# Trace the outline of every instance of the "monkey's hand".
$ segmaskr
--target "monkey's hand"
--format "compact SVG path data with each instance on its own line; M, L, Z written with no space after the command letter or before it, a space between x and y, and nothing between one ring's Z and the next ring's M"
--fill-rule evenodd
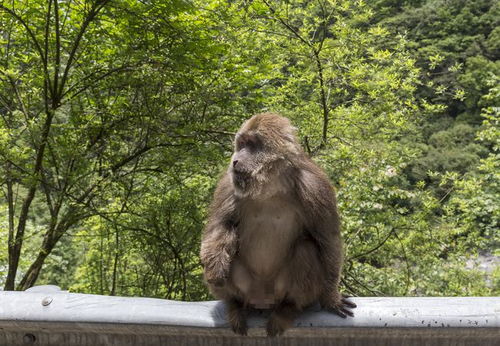
M338 315L343 318L345 318L348 316L353 317L354 315L350 309L356 308L357 305L347 299L349 297L338 294L340 293L333 294L329 294L321 297L320 300L320 304L322 308L334 313Z
M229 276L229 266L226 266L222 263L215 263L205 267L205 279L208 283L217 287L221 287L225 285L227 280Z
M204 277L206 282L217 287L224 286L229 276L230 267L238 247L236 232L219 227L212 229L211 233L208 233L202 241L200 255L201 262L204 268Z

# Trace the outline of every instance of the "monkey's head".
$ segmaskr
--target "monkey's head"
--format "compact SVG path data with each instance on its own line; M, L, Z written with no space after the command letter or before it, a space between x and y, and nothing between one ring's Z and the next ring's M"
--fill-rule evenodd
M295 130L288 119L273 113L262 113L253 116L242 125L235 137L234 146L234 152L230 166L230 170L235 188L238 193L242 195L250 194L264 185L273 181L285 168L290 166L292 162L302 151L296 139Z

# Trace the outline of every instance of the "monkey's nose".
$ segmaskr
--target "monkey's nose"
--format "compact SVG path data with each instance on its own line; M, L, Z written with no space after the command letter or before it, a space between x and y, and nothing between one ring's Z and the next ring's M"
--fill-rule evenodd
M236 165L238 162L238 160L234 160L233 163L233 167L236 167Z

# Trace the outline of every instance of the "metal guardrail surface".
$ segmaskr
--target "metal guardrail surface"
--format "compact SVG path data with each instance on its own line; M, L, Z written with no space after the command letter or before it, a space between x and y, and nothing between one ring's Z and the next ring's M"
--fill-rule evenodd
M226 325L224 304L218 301L198 302L185 302L148 298L116 297L70 293L60 290L55 286L39 286L24 292L0 292L0 345L188 345L398 345L500 345L500 297L365 297L351 298L357 305L354 318L345 319L313 307L303 313L295 322L295 326L279 338L265 338L266 313L255 312L249 316L249 337L235 336Z

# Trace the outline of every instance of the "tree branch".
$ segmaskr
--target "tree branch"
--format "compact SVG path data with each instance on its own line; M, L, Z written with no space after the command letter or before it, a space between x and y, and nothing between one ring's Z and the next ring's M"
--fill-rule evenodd
M54 92L55 91L52 87L48 72L49 47L49 41L50 31L49 33L50 25L50 17L52 4L53 0L48 0L48 7L46 16L45 21L44 46L45 51L43 58L43 65L47 68L47 73L44 79L44 94L45 108L47 113L49 108L48 101L48 96L50 92L50 97L53 101L55 95Z
M54 72L53 95L56 95L58 88L59 75L60 65L60 55L61 49L59 19L59 9L58 0L54 0L54 14L55 26L56 44L55 51ZM54 109L58 106L56 102L58 102L61 100L56 100L53 96L52 100L53 100L52 108Z
M101 2L97 1L92 7L90 11L85 19L82 24L71 49L63 74L59 88L58 93L60 99L63 93L64 87L68 79L69 73L72 67L73 61L74 60L82 38L91 22L92 22L102 9L110 0L102 0Z
M131 70L133 66L131 65L127 65L125 66L121 66L110 70L93 79L91 82L87 83L70 95L69 100L75 97L79 94L98 82L115 73L127 71ZM62 98L69 94L72 90L76 88L79 83L75 83L66 90L61 96ZM97 73L97 71L82 78L81 82L91 78L91 77Z
M24 20L16 13L13 10L6 7L2 4L0 4L0 8L8 13L21 23L23 27L24 27L32 41L35 46L36 50L38 51L39 55L43 62L45 61L44 58L45 55L39 43L34 34L30 28ZM48 75L47 66L48 65L44 64L44 73L47 77Z
M295 37L296 37L305 44L310 47L314 49L313 44L301 36L297 29L294 28L278 15L277 14L276 10L271 6L267 0L263 0L264 4L268 7L271 12L280 23L285 26L288 30L292 32Z

